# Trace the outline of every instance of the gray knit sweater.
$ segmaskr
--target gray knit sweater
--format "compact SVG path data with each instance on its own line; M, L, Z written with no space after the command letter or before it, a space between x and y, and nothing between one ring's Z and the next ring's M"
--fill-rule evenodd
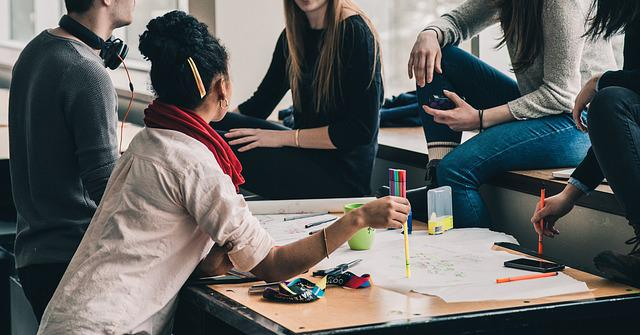
M516 73L517 82L522 97L508 103L512 115L517 119L537 118L553 114L567 113L571 111L575 98L584 83L594 75L617 67L612 47L609 42L602 40L591 42L582 37L586 28L585 22L591 0L545 0L542 17L543 23L543 51L530 68L521 73ZM498 22L498 9L494 4L496 0L468 0L451 12L446 14L427 27L438 28L443 34L443 45L456 44L477 34L486 28ZM514 59L515 45L508 41L507 46L512 60Z
M100 202L108 180L118 158L116 129L117 125L117 99L114 87L101 59L85 44L53 35L45 30L32 40L23 50L13 69L9 103L10 161L13 195L17 211L16 264L18 268L36 264L69 263Z

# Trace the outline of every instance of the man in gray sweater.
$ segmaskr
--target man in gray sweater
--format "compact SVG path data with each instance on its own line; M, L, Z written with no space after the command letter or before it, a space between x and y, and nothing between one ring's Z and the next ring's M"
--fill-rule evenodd
M99 52L65 30L59 27L42 32L25 47L14 67L10 90L9 113L11 171L13 195L17 210L16 264L23 288L39 321L75 251L100 201L113 168L119 155L117 149L117 95ZM94 34L106 41L115 29L131 23L136 0L65 0L69 17L90 30Z

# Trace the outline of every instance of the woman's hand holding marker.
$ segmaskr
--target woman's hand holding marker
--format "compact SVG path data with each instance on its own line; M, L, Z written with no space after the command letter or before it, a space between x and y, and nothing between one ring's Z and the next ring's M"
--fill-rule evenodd
M403 224L407 221L410 209L409 201L405 198L390 196L382 198L366 204L361 207L350 212L346 215L358 215L363 222L363 227L368 227L376 229L397 228L402 228Z

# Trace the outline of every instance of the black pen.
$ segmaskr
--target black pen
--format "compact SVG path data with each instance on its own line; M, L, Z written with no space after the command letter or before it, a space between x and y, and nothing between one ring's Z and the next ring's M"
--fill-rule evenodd
M305 229L311 228L319 225L333 221L337 219L338 218L330 218L332 219L328 219L312 223L308 224L305 225Z
M328 212L318 212L316 213L311 213L298 215L284 218L284 221L290 221L319 216L328 214Z
M249 294L260 294L264 292L266 288L277 288L280 284L280 282L271 282L273 283L269 283L253 285L249 288Z

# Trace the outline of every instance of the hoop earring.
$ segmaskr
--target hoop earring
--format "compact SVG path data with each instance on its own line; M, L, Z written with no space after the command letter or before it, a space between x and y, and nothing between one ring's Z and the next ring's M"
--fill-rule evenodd
M225 108L229 107L229 103L228 99L224 99L224 100L219 101L219 104L220 108ZM223 103L224 101L225 105L223 107Z

